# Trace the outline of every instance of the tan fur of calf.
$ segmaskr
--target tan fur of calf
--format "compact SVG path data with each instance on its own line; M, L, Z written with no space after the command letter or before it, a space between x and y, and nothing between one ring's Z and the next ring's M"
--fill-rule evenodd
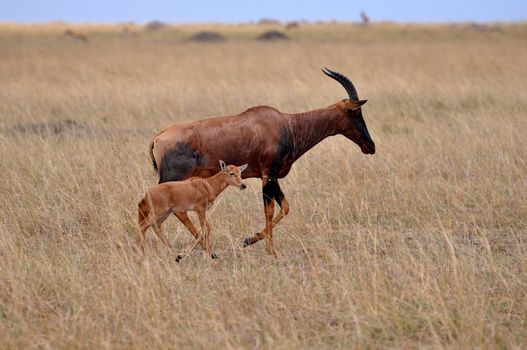
M138 245L144 255L145 233L150 226L165 245L171 246L164 236L161 229L162 223L172 214L176 215L193 235L196 239L201 238L200 245L206 250L209 257L216 257L212 252L210 237L211 226L206 222L206 212L213 204L218 195L230 185L235 186L243 190L246 186L241 179L241 172L246 169L247 164L237 167L233 165L227 165L220 160L221 171L215 175L207 178L194 177L183 181L172 181L156 185L150 188L138 205L138 222L139 228ZM188 217L187 211L195 211L199 219L202 237L197 230Z

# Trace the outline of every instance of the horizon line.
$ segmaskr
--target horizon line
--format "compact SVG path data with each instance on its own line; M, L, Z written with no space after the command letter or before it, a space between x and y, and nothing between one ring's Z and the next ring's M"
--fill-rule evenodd
M12 24L21 25L51 25L55 24L78 25L137 25L141 26L156 22L166 25L237 25L252 24L265 26L280 25L295 22L306 24L363 24L362 20L339 20L335 19L325 20L306 20L302 19L292 20L280 20L269 18L262 18L257 20L237 21L166 21L154 19L146 21L136 21L132 20L126 21L71 21L58 19L46 21L22 21L0 20L0 25ZM463 20L441 21L423 21L417 20L411 21L389 20L373 20L367 23L367 25L382 24L413 24L422 25L431 24L438 25L443 24L447 25L456 24L522 24L527 23L527 19L509 20L498 20ZM277 23L258 23L264 20L273 21Z

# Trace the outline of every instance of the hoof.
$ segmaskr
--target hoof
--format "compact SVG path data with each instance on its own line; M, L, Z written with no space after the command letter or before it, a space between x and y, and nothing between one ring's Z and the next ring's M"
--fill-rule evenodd
M214 252L211 254L211 258L214 259L219 259L219 256L215 253Z
M184 256L178 255L175 260L175 261L179 263L180 261L183 257Z
M251 245L251 239L252 238L249 237L245 238L243 244L243 248L245 248Z

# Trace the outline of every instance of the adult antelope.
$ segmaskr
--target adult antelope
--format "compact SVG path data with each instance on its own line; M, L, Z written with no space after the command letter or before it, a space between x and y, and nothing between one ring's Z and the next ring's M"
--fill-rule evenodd
M267 244L267 252L272 255L276 255L273 245L272 229L289 212L289 204L278 184L278 179L284 178L289 172L293 163L314 146L327 137L339 134L343 135L357 144L365 154L375 154L375 145L369 133L360 108L367 100L359 100L357 92L352 82L342 74L323 68L323 72L341 84L348 93L349 99L345 99L327 107L307 112L295 114L282 113L274 108L266 106L253 107L237 115L216 117L171 126L156 134L150 146L150 153L154 168L159 174L159 183L180 180L193 176L207 177L219 172L218 162L221 158L229 164L241 164L248 161L248 169L243 173L243 178L261 178L262 188L266 226L263 230L244 240L244 248L266 238ZM182 223L197 237L196 229L185 213L175 213ZM274 201L280 206L280 212L273 218L275 206Z

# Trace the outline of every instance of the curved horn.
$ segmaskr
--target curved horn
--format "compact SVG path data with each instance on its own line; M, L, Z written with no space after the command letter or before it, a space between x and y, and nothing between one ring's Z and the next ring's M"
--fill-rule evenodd
M340 73L331 70L325 67L322 69L323 73L339 82L345 89L347 92L350 99L350 100L354 101L358 101L359 100L357 91L356 90L353 84L347 77Z

